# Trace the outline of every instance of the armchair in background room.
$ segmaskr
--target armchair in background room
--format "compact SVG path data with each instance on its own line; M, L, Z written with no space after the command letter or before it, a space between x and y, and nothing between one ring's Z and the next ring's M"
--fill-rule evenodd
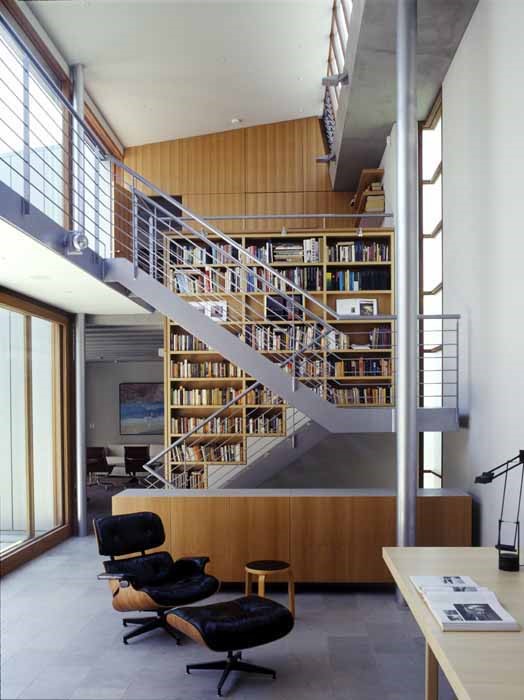
M108 580L112 595L112 604L114 609L120 612L151 612L155 615L123 619L124 627L129 624L140 625L137 629L123 636L125 645L131 638L161 627L176 638L175 632L166 621L166 614L174 607L191 604L209 597L218 591L220 584L216 578L205 573L205 566L209 560L207 556L185 557L174 561L167 551L153 552L146 555L146 550L159 547L165 542L165 534L161 518L157 514L148 512L100 517L94 520L94 530L97 538L99 554L111 557L104 562L105 573L98 575L99 580Z
M143 471L143 465L149 461L150 457L149 445L126 445L124 448L124 463L126 474L130 474L135 479L137 472Z
M100 484L101 483L100 479L93 477L97 474L103 474L107 476L111 473L113 466L108 463L106 448L104 447L87 447L86 454L86 467L90 483Z

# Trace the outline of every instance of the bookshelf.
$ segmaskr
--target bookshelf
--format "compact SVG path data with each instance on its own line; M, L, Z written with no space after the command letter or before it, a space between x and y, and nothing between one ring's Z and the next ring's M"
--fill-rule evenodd
M258 258L308 291L311 299L302 299L304 306L332 325L340 335L327 337L315 353L318 362L310 368L326 397L343 407L360 408L393 406L393 385L394 368L391 347L391 322L365 319L335 321L315 301L336 310L340 303L358 299L372 302L374 314L394 314L394 240L392 228L368 228L362 229L301 229L283 235L279 232L233 234L232 238ZM292 348L292 336L304 344L315 328L314 321L295 318L291 312L287 320L263 322L259 316L262 303L270 319L272 299L277 293L230 262L214 258L210 262L189 253L183 264L169 269L169 282L173 289L189 301L206 299L217 268L226 276L219 293L209 294L215 304L224 299L223 318L216 319L244 337L246 342L269 358ZM257 380L235 366L173 321L165 319L166 440L169 445ZM192 461L187 463L187 484L193 487L207 486L207 464L246 464L248 437L284 437L286 433L286 406L271 391L259 387L228 409L202 433L196 434L185 443ZM222 454L213 452L213 442L228 437L228 450ZM199 265L193 280L189 265L194 270L195 262ZM178 462L184 455L180 453L174 456Z

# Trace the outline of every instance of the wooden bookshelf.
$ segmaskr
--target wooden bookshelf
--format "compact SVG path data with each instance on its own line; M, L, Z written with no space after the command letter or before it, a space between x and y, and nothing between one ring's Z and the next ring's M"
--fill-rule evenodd
M378 314L388 315L394 313L394 237L391 228L369 228L363 229L309 229L295 230L284 236L279 232L237 234L230 236L244 248L286 242L302 243L309 238L318 240L319 262L270 262L266 264L277 270L312 270L319 288L307 290L312 299L304 299L304 306L345 334L351 333L353 342L363 345L369 342L370 333L377 328L388 329L391 338L391 322L366 319L334 321L331 316L316 304L315 300L335 310L337 299L363 298L376 301ZM165 360L166 411L165 430L167 444L171 444L187 431L181 428L180 419L203 420L232 397L232 392L240 393L257 381L245 371L235 368L230 371L236 376L172 376L175 363L181 373L182 362L186 367L218 362L223 371L229 373L229 362L213 349L205 347L174 321L166 319L164 356ZM347 347L332 348L333 338L329 343L323 340L319 351L309 351L318 355L322 366L317 377L304 376L304 381L313 380L321 384L326 397L335 391L363 391L362 401L352 403L344 393L339 406L356 408L393 406L393 356L390 347L352 348L346 339ZM233 465L245 463L248 437L281 437L286 435L286 404L266 400L272 393L264 389L264 400L257 404L249 396L225 411L223 417L238 418L234 431L229 423L227 432L216 430L200 435L192 442L201 445L225 438L240 449L234 459L214 460L208 463ZM221 324L244 335L252 328L267 325L259 316L266 297L278 292L258 290L248 291L248 277L243 270L236 290L216 293L192 292L178 288L177 274L190 267L196 267L190 263L170 269L168 278L174 289L186 299L204 299L208 296L227 303L228 315ZM327 288L328 275L366 274L381 270L388 278L387 289L353 290ZM349 363L360 358L387 359L389 363L385 374L335 375L335 354ZM330 258L339 254L338 244L355 244L356 255L362 255L362 246L381 246L382 254L387 245L387 259L342 261ZM173 400L173 392L182 389L199 391L215 389L225 392L223 402L193 405ZM267 411L274 420L275 432L258 432L249 425L249 419ZM186 463L186 469L198 472L192 482L207 486L207 462L204 458ZM314 320L267 321L283 328L315 326ZM204 272L223 268L224 272L238 266L230 263L197 266ZM387 397L384 401L372 400L373 387L385 390ZM258 351L269 357L292 351L267 348ZM240 252L242 266L249 261ZM232 320L228 313L235 313Z

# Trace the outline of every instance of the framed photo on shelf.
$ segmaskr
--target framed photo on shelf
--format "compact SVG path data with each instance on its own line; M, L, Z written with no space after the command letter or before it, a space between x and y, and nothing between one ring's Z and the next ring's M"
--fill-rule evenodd
M276 294L270 294L264 297L265 308L264 309L265 319L269 321L300 321L304 320L304 310L296 308L296 304L304 307L304 299L303 295L294 293L287 297Z
M378 305L376 299L347 298L345 299L336 299L336 311L339 316L373 316L378 314Z
M208 301L206 305L206 315L216 322L227 322L228 309L226 301Z

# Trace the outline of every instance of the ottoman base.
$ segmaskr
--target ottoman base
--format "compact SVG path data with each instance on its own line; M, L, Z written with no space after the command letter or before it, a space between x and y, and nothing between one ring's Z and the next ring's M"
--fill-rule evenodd
M238 652L234 653L230 651L227 655L227 659L218 661L204 663L192 664L186 666L186 671L189 675L192 670L221 670L223 671L217 687L217 695L222 698L222 689L225 682L229 675L233 671L239 671L249 673L254 673L266 675L271 675L274 680L276 677L276 672L272 669L248 663L242 661L242 652Z

